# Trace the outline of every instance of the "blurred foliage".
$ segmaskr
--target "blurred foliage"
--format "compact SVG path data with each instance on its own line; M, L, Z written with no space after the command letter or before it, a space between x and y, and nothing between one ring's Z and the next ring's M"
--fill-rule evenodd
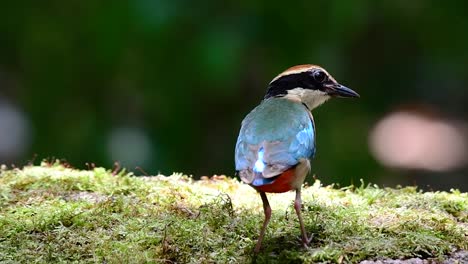
M121 127L140 127L151 139L152 156L145 164L138 164L148 173L180 171L197 175L234 174L233 150L241 120L262 98L268 83L275 75L292 65L310 63L322 65L332 73L337 80L359 92L361 100L333 100L314 112L318 135L318 152L312 171L327 182L351 183L361 178L379 182L378 177L392 177L399 173L385 171L369 154L367 144L368 130L384 114L403 104L420 103L432 105L443 113L458 118L467 116L466 67L468 60L467 3L459 1L343 1L200 1L167 0L65 1L30 1L5 1L0 11L0 94L17 104L32 122L33 140L28 153L15 162L24 163L36 153L42 158L51 156L63 158L78 167L83 167L87 161L109 167L114 161L108 151L108 137L113 129Z

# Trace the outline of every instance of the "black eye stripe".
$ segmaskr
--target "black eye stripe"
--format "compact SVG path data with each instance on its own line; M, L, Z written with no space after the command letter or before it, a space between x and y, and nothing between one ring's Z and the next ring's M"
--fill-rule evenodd
M311 71L305 71L281 76L274 80L269 84L267 93L264 98L279 96L283 96L287 94L289 90L300 87L306 89L319 90L324 82L326 82L329 78L328 74L324 71L320 69L315 69ZM317 76L317 80L323 78L323 81L317 81L313 74L317 72L321 72L320 75L324 74L324 76Z

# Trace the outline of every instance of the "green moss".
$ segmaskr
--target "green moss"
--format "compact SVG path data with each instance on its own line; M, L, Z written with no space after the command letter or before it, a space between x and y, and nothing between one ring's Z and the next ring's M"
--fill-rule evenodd
M261 200L252 188L233 179L222 177L194 181L189 177L177 174L171 176L137 177L123 171L115 175L101 167L86 171L72 170L59 164L43 165L0 171L0 262L22 262L33 263L56 262L159 263L163 262L194 263L214 263L277 262L301 263L320 262L356 262L361 260L381 258L442 257L455 249L468 249L468 195L455 190L448 192L423 192L414 187L398 188L380 188L374 185L337 189L330 186L324 187L318 182L303 190L303 213L307 231L314 235L309 249L300 248L298 222L292 206L294 193L268 195L274 212L260 253L256 257L252 253L263 218Z

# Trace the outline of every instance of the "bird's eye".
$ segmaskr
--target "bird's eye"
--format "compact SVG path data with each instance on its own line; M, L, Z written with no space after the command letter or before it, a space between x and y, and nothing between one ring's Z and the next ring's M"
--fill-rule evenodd
M313 72L313 77L316 82L321 83L325 82L327 79L327 75L324 71L320 70L317 70Z

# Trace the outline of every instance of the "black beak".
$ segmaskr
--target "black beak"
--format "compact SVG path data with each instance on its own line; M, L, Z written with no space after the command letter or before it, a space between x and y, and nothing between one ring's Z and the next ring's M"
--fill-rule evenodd
M344 86L340 84L334 83L330 84L324 84L325 90L325 92L331 96L336 97L349 97L351 98L356 97L360 97L358 93L357 93L351 89Z

